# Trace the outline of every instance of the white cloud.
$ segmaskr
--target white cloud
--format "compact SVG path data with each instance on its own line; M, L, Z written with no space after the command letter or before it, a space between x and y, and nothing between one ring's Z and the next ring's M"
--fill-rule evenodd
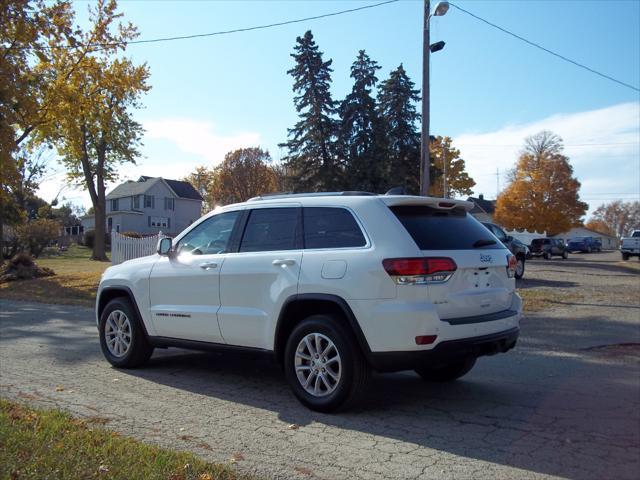
M581 196L590 204L591 210L601 203L617 198L636 200L640 198L640 103L624 103L605 108L569 114L557 114L538 121L515 125L509 125L492 132L462 134L453 139L456 147L460 149L470 174L476 181L475 194L484 193L487 198L494 198L496 193L496 169L500 170L500 187L504 188L507 172L514 166L525 138L542 130L552 130L564 139L565 153L569 156L577 177L582 183Z
M184 152L195 155L201 158L200 164L215 165L223 160L226 153L232 150L245 147L258 146L260 139L260 134L253 132L241 132L226 136L215 133L214 123L207 121L201 121L190 119L164 119L143 122L146 130L145 140L167 140L173 143Z

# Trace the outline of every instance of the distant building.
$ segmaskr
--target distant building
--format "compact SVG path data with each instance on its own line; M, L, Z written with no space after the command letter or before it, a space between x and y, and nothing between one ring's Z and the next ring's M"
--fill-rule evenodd
M470 212L476 219L482 222L488 222L493 223L493 216L495 212L496 202L495 200L485 200L483 194L481 194L477 197L468 197L466 201L472 202L474 205L473 209Z
M551 238L561 238L566 242L573 238L582 237L592 237L600 240L602 244L602 248L606 250L617 249L619 244L618 239L615 237L583 227L575 227L568 231L554 236Z
M128 181L118 186L106 195L106 227L109 234L113 229L117 232L133 231L144 234L154 234L159 231L177 234L200 217L203 199L199 193L189 182L165 179L161 177L142 176L136 181ZM93 215L86 215L80 218L85 231L95 228L94 224L95 220Z

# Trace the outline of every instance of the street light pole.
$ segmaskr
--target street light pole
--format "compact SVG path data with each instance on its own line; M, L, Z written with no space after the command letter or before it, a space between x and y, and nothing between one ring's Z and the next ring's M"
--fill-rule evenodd
M422 117L421 140L421 163L420 194L424 196L429 196L430 174L429 133L429 98L430 94L429 89L429 83L430 67L429 63L430 49L430 36L429 27L431 11L430 10L430 0L424 0L424 15L423 38L423 65L422 88Z
M424 196L429 196L430 176L430 154L429 150L430 142L429 128L430 124L430 63L429 65L430 54L442 50L445 45L445 41L440 41L430 44L430 31L429 33L430 20L432 16L442 16L446 14L449 8L449 4L446 0L438 2L432 13L430 6L430 0L424 0L423 54L422 102L421 156L420 181L420 194Z

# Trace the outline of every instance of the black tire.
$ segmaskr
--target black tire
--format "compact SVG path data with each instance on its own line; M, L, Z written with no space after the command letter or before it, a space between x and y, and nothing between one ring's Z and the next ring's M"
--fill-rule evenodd
M136 311L128 298L124 297L119 297L110 301L106 306L101 314L98 329L99 327L100 346L105 357L114 367L123 368L134 368L142 365L147 362L153 352L153 348L149 343L144 329ZM129 347L122 356L117 356L113 354L107 346L106 333L106 328L107 320L112 313L117 311L122 312L129 321L130 342Z
M550 252L545 252L544 255L544 259L549 260L553 257L552 256Z
M628 253L622 253L622 260L626 261L629 260L630 256Z
M354 404L366 389L368 385L371 373L371 369L361 351L356 339L344 320L328 315L319 314L310 316L305 319L296 326L287 340L284 359L285 376L293 392L300 402L312 410L323 412L331 412L339 409L343 410ZM306 336L314 333L322 335L331 340L340 358L340 372L339 379L332 392L322 396L317 396L306 391L298 377L295 363L298 346Z
M515 277L517 279L522 279L524 275L525 271L525 263L526 263L525 259L523 255L520 255L516 257L516 259L517 263ZM521 264L521 269L520 274L519 272L518 274L520 262Z
M434 382L448 382L453 381L465 375L472 369L475 364L477 359L475 357L471 357L446 364L446 365L434 368L428 367L421 367L415 370L417 374L421 376L425 381Z
M563 251L562 256L563 259L568 259L568 253L565 249L565 251Z

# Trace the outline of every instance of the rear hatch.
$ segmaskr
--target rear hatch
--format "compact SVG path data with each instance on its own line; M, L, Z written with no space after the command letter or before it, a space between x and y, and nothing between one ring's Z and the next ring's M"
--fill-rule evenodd
M425 293L436 307L442 320L496 313L510 308L516 281L509 277L507 269L510 253L492 233L467 212L467 206L463 203L443 202L433 205L422 204L410 205L389 205L390 209L414 240L425 258L451 258L457 266L454 273L447 278L433 277L435 281L428 280L424 284Z
M533 239L531 243L530 249L532 253L540 253L544 251L544 246L545 242L541 239Z

